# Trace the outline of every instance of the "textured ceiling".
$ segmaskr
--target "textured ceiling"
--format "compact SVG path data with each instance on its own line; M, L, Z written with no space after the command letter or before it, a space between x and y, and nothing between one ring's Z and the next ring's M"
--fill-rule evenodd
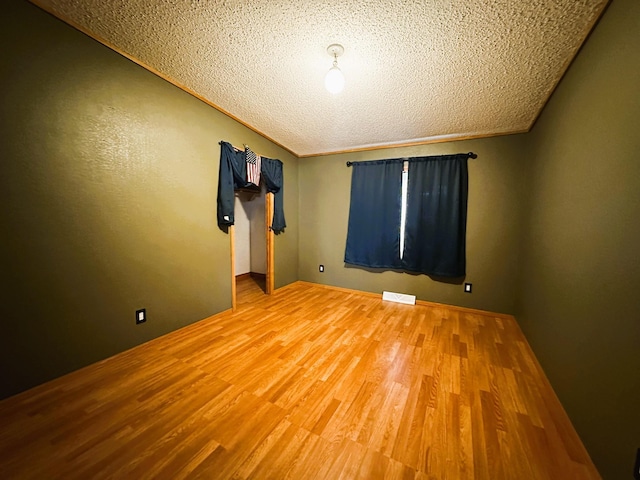
M609 0L469 0L391 1L201 0L32 0L37 5L198 96L299 156L341 151L528 131ZM345 90L335 96L324 89L324 76L333 63L325 48L332 43L342 43L346 52L338 61L346 79Z

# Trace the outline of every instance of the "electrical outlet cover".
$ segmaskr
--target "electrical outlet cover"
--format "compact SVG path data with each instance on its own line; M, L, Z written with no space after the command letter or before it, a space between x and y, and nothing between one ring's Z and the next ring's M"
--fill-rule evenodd
M138 324L146 322L146 309L140 309L136 311L136 324Z

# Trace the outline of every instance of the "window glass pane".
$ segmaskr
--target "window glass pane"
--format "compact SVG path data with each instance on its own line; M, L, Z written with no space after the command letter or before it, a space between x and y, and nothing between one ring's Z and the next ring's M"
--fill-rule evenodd
M408 173L408 162L405 161L403 170L402 174L401 213L400 236L400 249L399 253L401 260L404 254L405 238L406 212L407 214L407 195Z

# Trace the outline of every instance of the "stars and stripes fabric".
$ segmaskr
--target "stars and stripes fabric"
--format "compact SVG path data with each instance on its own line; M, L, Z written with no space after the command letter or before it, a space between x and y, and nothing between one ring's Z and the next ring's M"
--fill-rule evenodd
M247 147L245 147L245 151L247 176L247 182L251 183L258 186L260 182L261 160L261 156L256 154L251 150Z

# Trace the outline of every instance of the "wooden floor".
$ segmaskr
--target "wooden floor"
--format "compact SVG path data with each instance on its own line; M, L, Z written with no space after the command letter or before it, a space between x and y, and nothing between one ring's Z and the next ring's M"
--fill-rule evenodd
M379 298L297 282L267 297L249 277L238 286L238 312L221 314L24 393L0 402L0 479L130 479L231 478L289 479L591 479L600 478L513 319L441 307L411 306L382 302Z

